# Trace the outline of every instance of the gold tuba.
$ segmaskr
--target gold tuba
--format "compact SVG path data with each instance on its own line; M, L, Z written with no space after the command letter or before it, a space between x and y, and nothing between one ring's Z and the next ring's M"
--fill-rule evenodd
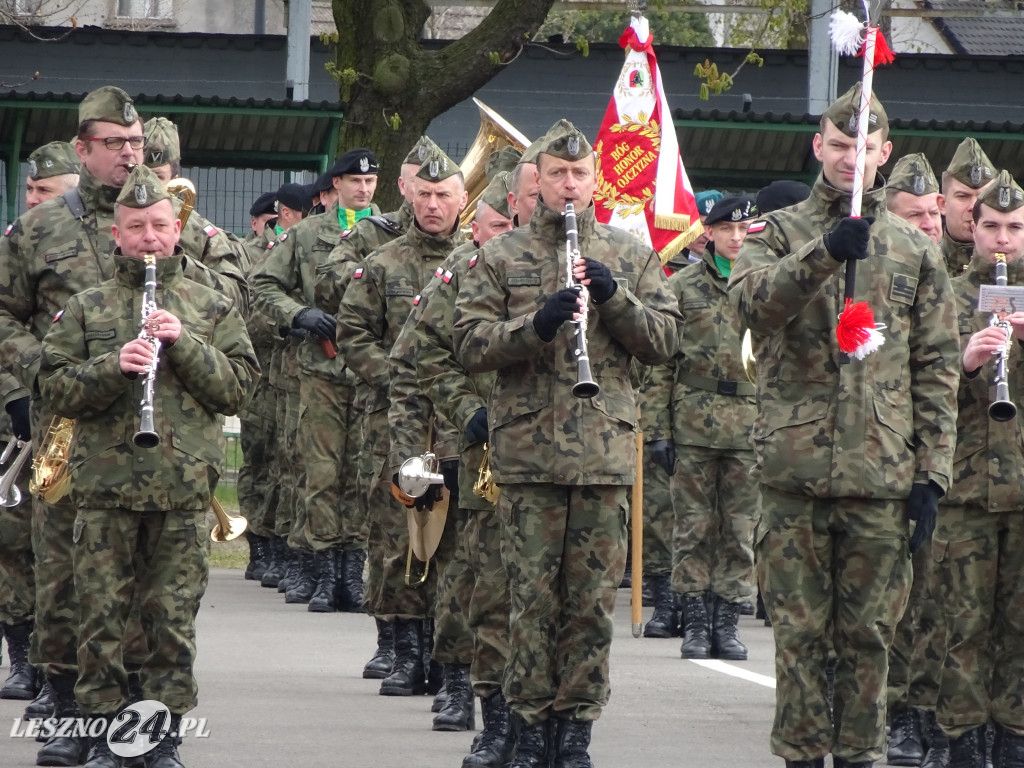
M460 216L460 229L466 229L474 217L477 204L489 181L486 175L487 161L491 154L507 146L511 146L524 153L531 141L496 112L475 98L473 100L480 112L480 127L477 135L460 165L465 179L465 187L468 197L467 205Z
M70 485L68 462L70 447L76 421L68 417L54 416L41 443L41 448L32 465L32 477L30 481L30 492L49 503L56 503L68 493Z
M166 189L169 194L181 202L181 206L177 216L183 230L188 219L194 209L194 205L197 198L197 193L194 184L188 179L183 177L179 177L171 180L166 186Z

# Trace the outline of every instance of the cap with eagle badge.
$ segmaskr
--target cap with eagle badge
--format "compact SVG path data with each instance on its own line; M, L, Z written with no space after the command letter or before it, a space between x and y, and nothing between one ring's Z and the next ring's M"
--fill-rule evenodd
M753 195L745 194L724 197L715 204L707 215L704 225L708 227L719 222L739 222L754 218L758 215L755 199Z
M415 177L432 182L439 182L461 173L460 167L440 149L436 147L421 165Z
M164 117L154 117L144 123L145 148L144 153L144 163L151 168L156 168L181 160L180 141L178 131L174 123Z
M861 92L861 83L858 81L844 94L828 106L822 117L827 119L841 131L848 136L856 138L858 129ZM873 93L869 104L868 133L870 134L882 129L888 129L888 119L884 107Z
M129 95L123 90L114 86L103 86L87 94L79 105L78 116L79 125L89 120L95 120L114 123L128 127L134 126L139 120L139 116Z
M67 174L78 174L80 170L80 162L72 145L62 141L54 141L37 148L30 154L28 162L29 168L29 177L34 180L39 180Z
M724 194L717 190L704 190L695 194L695 201L699 216L707 216L714 207L717 202L724 198Z
M900 158L895 165L887 184L887 188L905 192L918 197L939 192L939 186L937 180L927 159L923 153L914 153Z
M501 172L512 171L519 162L522 156L522 152L512 146L505 146L499 150L491 153L487 159L485 173L487 180L492 180L496 174Z
M374 153L366 148L357 148L348 151L339 157L328 172L333 177L341 176L346 174L359 175L378 174L378 162Z
M151 169L144 165L137 165L131 171L116 201L119 205L139 209L149 207L163 200L169 200L170 196L160 180Z
M539 153L548 155L572 162L583 159L593 153L592 147L584 134L569 121L565 119L561 119L552 126L545 135Z
M404 159L402 165L413 164L418 166L423 163L434 149L438 149L437 145L426 135L422 135L414 145Z
M998 175L996 181L985 188L978 198L979 203L1003 213L1014 211L1024 206L1024 191L1015 181L1009 171L1003 170Z
M980 189L990 183L996 176L994 166L976 140L972 137L967 137L959 145L945 172L957 180L973 189Z
M508 203L509 190L508 186L510 174L504 170L495 176L481 194L479 202L486 204L502 216L510 219L512 215Z

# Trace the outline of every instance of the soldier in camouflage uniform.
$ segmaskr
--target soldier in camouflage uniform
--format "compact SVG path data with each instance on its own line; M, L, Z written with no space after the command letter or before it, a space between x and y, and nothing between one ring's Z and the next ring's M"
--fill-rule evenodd
M996 172L993 165L975 139L967 137L958 147L947 169L942 175L942 190L936 201L944 218L945 230L941 245L948 272L953 277L961 275L969 264L973 250L973 238L972 223L973 209L980 191L994 179Z
M40 203L57 196L78 185L80 162L71 143L55 141L38 148L29 155L29 174L26 180L26 210L30 210Z
M70 296L113 276L113 204L129 172L129 164L142 163L143 129L130 97L120 88L105 86L87 95L79 107L79 135L75 149L82 163L79 187L39 205L18 218L0 242L0 362L31 394L33 446L37 452L53 416L38 397L37 380L41 340ZM41 665L57 697L57 707L74 710L73 687L76 671L77 605L74 592L71 556L73 511L66 499L54 504L36 498L33 502L35 569L37 588L36 620L30 657ZM210 286L242 307L248 300L248 287L235 254L217 232L206 232L190 217L182 232L186 276ZM42 749L39 760L76 760L83 745L80 740L54 737Z
M249 210L251 221L251 230L243 242L249 250L250 260L252 262L254 254L253 249L260 252L264 251L269 243L276 235L275 227L277 216L275 192L267 192L262 194L254 201Z
M372 497L381 498L404 460L422 453L427 446L429 420L412 426L420 435L415 449L412 438L391 446L389 426L390 386L389 353L418 296L440 263L459 243L458 215L468 200L460 168L438 149L433 149L419 170L412 188L414 220L405 235L372 252L355 271L338 308L339 341L348 364L370 390L365 429L368 435L374 435L375 455L383 448L388 452L373 481ZM371 506L371 521L382 537L383 571L381 589L367 606L374 616L385 621L394 621L395 660L390 674L382 680L380 695L417 695L428 691L423 662L426 635L432 638L432 629L423 625L432 614L443 553L424 581L414 586L406 584L406 557L409 545L406 510L393 500ZM454 438L441 425L436 432L434 451L442 461L458 457ZM429 687L436 693L441 681L435 678ZM423 499L419 506L431 504Z
M661 472L675 476L676 508L670 602L676 593L682 595L685 631L681 657L747 660L747 649L737 636L740 605L754 594L753 535L759 514L756 482L749 476L755 464L749 429L756 414L753 386L744 375L741 345L744 329L726 294L728 276L745 237L747 224L757 214L753 196L727 196L716 202L704 221L710 237L700 263L684 267L669 279L684 321L678 354L669 366L655 366L653 383L647 387L643 410L665 425L648 433L650 453L659 460ZM662 584L654 594L664 601Z
M1007 325L992 324L993 313L978 311L979 285L995 283L995 253L1005 254L1008 285L1024 285L1024 191L1005 170L980 195L974 210L974 254L967 273L954 281L963 354L952 487L942 502L934 546L939 573L938 599L944 613L947 644L936 717L950 739L950 768L981 768L985 754L983 729L988 722L996 727L992 764L998 768L1024 765L1024 707L1021 696L1024 664L1024 568L1020 556L1024 541L1022 509L1024 453L1018 421L991 419L987 411L997 394L993 388L995 360L1005 348L1009 399L1019 410L1024 380L1020 341L1024 340L1024 312L1010 308L999 316Z
M889 211L919 228L936 243L941 243L943 234L941 213L938 204L938 183L927 159L923 153L916 153L899 158L886 185L886 202Z
M118 198L113 235L118 247L113 256L115 278L71 297L43 340L39 376L42 397L55 414L76 419L75 437L69 458L72 502L77 511L73 541L75 584L79 597L80 623L76 696L85 716L110 720L128 701L127 673L121 659L132 594L137 594L150 652L141 672L142 698L160 701L171 711L170 731L145 761L150 768L181 768L175 738L182 715L197 705L197 690L193 674L196 614L206 584L208 535L206 516L224 461L224 440L218 415L238 413L260 373L240 312L232 300L184 276L178 240L180 228L167 192L151 170L140 165L131 172ZM152 416L160 442L156 449L136 446L130 436L139 429L139 405L147 372L156 365ZM156 255L156 310L147 317L142 332L162 344L159 350L138 332L146 270L142 254ZM116 768L122 761L111 753L106 738L97 738L90 751L85 768Z
M553 753L554 764L587 768L591 726L610 696L608 670L615 592L625 569L629 487L635 480L636 405L629 373L633 359L648 365L665 362L676 352L678 313L657 253L626 233L597 223L591 203L596 183L593 151L585 136L564 119L549 129L537 159L540 197L530 223L481 247L474 264L465 269L454 313L454 347L460 363L470 372L498 371L487 405L492 471L500 490L496 513L502 522L501 549L510 591L510 655L502 685L504 696L522 723L513 768L546 767ZM578 377L575 327L561 328L584 311L589 313L588 341L593 377L602 390L592 399L577 399L570 392ZM587 286L593 306L583 303L579 289L567 287L566 234L563 213L567 202L577 206L580 258L573 263L574 282Z
M729 292L743 323L751 329L757 366L757 417L753 430L763 518L754 539L758 578L775 636L777 703L770 748L793 768L820 768L831 751L836 767L869 766L884 755L885 700L889 650L894 628L905 609L910 583L909 552L931 537L938 500L949 484L955 409L957 343L951 290L938 247L917 229L885 211L884 187L876 169L890 154L884 107L872 99L866 152L863 219L848 218L856 163L856 131L860 83L827 108L812 147L823 168L809 199L753 222L730 277ZM855 297L867 302L884 329L885 344L861 361L840 353L834 336L844 294L843 265L857 259ZM831 707L826 684L826 661L832 648L838 659Z

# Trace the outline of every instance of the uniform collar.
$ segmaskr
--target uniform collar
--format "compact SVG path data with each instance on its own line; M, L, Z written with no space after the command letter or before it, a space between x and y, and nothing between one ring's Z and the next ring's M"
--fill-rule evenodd
M84 165L80 168L78 190L88 210L100 210L108 212L113 211L115 201L123 189L103 184L87 170Z
M820 172L812 191L812 198L820 201L828 213L836 218L845 218L850 216L852 194L832 186ZM862 198L862 217L872 216L877 219L883 216L886 210L885 187L885 178L876 172L875 183L871 189L864 191Z
M565 240L566 236L563 212L554 210L545 203L542 198L538 197L535 210L530 220L529 225L531 232L544 238L554 241ZM578 236L583 238L594 234L596 221L594 206L592 202L586 209L576 212Z
M118 282L131 288L136 288L141 292L144 288L146 265L143 259L129 257L123 254L119 247L114 249L115 278ZM156 259L158 285L163 286L176 280L183 272L183 252L180 246L176 245L174 256Z
M415 223L407 229L406 234L407 241L421 257L439 257L443 258L463 242L458 220L450 233L443 235L433 235L424 231Z
M996 281L995 276L995 265L990 263L985 259L976 256L970 260L965 273L968 280L975 285L994 285ZM1018 259L1007 264L1007 285L1024 285L1024 260Z

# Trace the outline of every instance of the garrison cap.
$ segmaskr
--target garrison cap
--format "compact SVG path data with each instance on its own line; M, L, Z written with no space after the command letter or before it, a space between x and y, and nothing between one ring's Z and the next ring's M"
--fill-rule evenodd
M275 205L276 199L276 192L266 192L258 197L249 209L249 214L254 217L269 214L276 214L276 209Z
M512 218L508 203L510 173L506 171L499 171L489 183L482 193L479 202L485 203L505 218Z
M695 194L695 201L699 216L707 216L718 201L724 198L724 194L717 190L705 190Z
M116 201L120 205L139 209L149 207L163 200L169 200L170 196L161 181L150 168L144 165L135 165L131 171Z
M811 188L805 183L793 180L776 180L760 190L756 195L756 203L759 215L769 213L795 204L804 201L810 196Z
M705 228L720 222L739 222L754 218L759 214L754 196L749 194L724 197L715 203L704 221Z
M542 136L536 140L528 147L519 160L517 164L523 164L527 163L536 164L537 158L544 143L545 137Z
M522 152L512 146L505 146L499 150L491 153L487 160L485 174L488 180L492 180L498 172L512 171L522 158Z
M305 214L312 208L312 190L310 186L294 183L284 183L277 191L275 195L276 200L287 207Z
M1024 192L1008 171L1002 169L994 183L992 183L979 195L978 202L1000 212L1009 212L1024 207Z
M568 161L575 161L580 160L592 154L593 150L591 145L582 132L566 119L561 119L551 127L544 137L539 152Z
M849 136L853 137L857 135L861 93L861 83L857 81L846 93L841 96L828 107L822 116L830 120L840 131ZM868 133L870 134L884 128L888 129L888 118L883 106L873 93L869 106Z
M435 147L420 167L415 177L432 182L439 182L461 173L460 167L439 148Z
M888 188L906 192L919 197L925 195L939 192L939 186L933 171L927 159L923 153L914 153L900 158L895 165L887 184Z
M28 162L29 168L29 177L34 180L40 180L66 174L78 174L80 170L80 162L72 145L66 142L54 141L37 148L30 154Z
M402 164L414 164L418 166L422 164L433 150L438 146L426 135L422 135L417 141L404 159Z
M144 153L144 163L151 168L156 168L181 160L180 144L178 131L176 125L165 117L154 117L144 123L145 146Z
M374 153L366 148L356 148L346 152L337 159L334 165L328 172L332 177L341 176L345 174L361 175L378 174L378 162Z
M946 171L950 176L974 189L980 189L988 184L997 176L993 165L976 140L972 137L966 137L958 147Z
M88 120L97 120L119 124L130 128L139 120L139 116L129 95L123 90L114 86L103 86L87 94L79 106L78 117L79 125Z

